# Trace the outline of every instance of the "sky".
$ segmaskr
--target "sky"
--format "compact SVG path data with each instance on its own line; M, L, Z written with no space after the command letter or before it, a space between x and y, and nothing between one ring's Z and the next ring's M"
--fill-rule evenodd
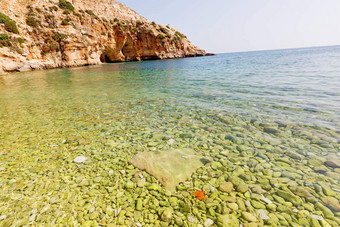
M292 48L317 46L340 45L340 0L118 0L149 20L164 25L169 25L187 36L191 42L208 52L219 53L260 50Z

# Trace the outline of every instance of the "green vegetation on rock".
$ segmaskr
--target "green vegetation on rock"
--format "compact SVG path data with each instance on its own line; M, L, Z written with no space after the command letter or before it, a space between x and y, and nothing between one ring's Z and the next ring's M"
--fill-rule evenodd
M92 10L85 10L86 13L93 16L96 16Z
M64 10L63 14L68 15L72 13L68 10Z
M56 6L53 6L49 7L49 9L51 12L54 11L58 11L58 7Z
M9 40L9 38L8 34L0 34L0 40Z
M164 35L160 34L158 34L157 37L161 39L164 39L166 37Z
M62 20L64 21L61 22L61 25L66 26L70 24L71 23L69 23L71 19L70 18L66 18Z
M52 39L59 42L59 41L63 41L62 40L67 38L67 35L57 32L52 35Z
M34 17L32 16L28 16L26 20L27 25L31 26L32 27L36 28L40 25L40 21Z
M66 10L74 11L75 8L74 7L71 3L65 0L59 0L59 7L63 9L68 9Z
M160 26L159 30L166 35L169 36L168 30L165 28L161 26Z
M8 35L9 34L0 34L0 47L6 46L5 47L11 46L10 45L10 39Z
M11 19L6 15L0 12L0 23L4 24L5 25L5 29L9 32L11 32L17 34L18 34L18 29L16 23L16 22Z

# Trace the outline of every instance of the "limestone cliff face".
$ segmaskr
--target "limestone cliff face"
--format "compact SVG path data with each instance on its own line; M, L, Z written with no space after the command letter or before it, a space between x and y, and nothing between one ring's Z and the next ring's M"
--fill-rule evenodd
M112 62L185 57L205 55L205 51L198 48L189 42L186 37L174 29L149 21L122 4L112 0L5 0L0 0L0 73L15 71L20 71L98 64L105 62Z

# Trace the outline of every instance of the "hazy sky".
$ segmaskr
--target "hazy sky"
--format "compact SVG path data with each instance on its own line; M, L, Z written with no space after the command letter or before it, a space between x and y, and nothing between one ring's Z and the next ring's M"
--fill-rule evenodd
M336 45L340 44L340 0L118 0L134 10L151 21L166 25L168 24L186 35L193 43L209 52L221 53L228 52L288 48L313 46Z

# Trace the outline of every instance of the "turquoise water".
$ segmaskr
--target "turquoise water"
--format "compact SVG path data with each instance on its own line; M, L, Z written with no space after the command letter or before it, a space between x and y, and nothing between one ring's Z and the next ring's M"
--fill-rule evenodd
M251 223L242 213L247 212L255 216L258 224L301 226L329 223L332 227L340 223L340 206L336 200L340 200L340 46L222 54L206 57L126 63L10 74L0 77L0 222L4 225L36 224L67 225L120 225L138 223L143 225L180 224L178 218L187 226L196 226L210 218L216 225L220 215L231 215L236 217L241 224ZM144 171L145 185L138 186L136 174L139 170L127 163L135 154L146 151L167 150L189 148L213 160L203 168L193 173L192 178L181 184L176 195L179 204L170 204L172 215L169 222L161 217L166 205L149 205L150 201L168 202L174 196L163 190L153 191L149 186L158 181ZM191 195L194 189L205 189L208 198L203 202L195 200ZM234 186L230 194L218 189L223 181L232 182ZM275 209L255 196L262 195L275 203ZM86 163L78 164L72 161L79 155L87 157ZM262 220L257 211L261 207L271 218ZM140 197L144 206L143 210L136 210L135 202ZM245 192L238 188L240 182L245 183L249 189ZM293 199L283 195L282 191L296 195ZM311 214L323 217L323 221L311 218Z

